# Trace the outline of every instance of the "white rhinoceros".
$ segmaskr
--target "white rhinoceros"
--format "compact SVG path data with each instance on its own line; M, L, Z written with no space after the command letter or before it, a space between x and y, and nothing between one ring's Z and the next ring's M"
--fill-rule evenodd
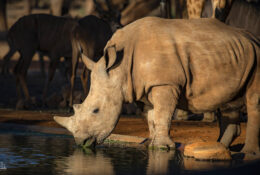
M245 145L242 151L248 153L254 153L259 152L260 98L260 41L248 32L230 27L214 19L172 20L153 17L147 17L134 22L117 31L108 42L104 50L104 56L96 63L92 61L83 55L83 60L87 67L92 71L90 92L82 104L74 106L75 116L67 117L53 117L57 122L68 129L74 136L77 144L88 146L101 143L110 135L117 123L123 102L141 101L146 105L148 122L152 147L175 147L174 143L170 138L169 134L173 113L177 107L195 113L214 111L218 109L224 110L226 116L230 118L230 122L227 126L221 141L228 146L239 133L238 110L246 104L248 114L248 121Z

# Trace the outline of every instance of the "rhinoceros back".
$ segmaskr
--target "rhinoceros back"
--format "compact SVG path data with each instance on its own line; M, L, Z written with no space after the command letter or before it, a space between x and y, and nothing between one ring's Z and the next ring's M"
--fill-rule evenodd
M137 100L141 98L144 93L148 93L151 88L155 86L170 85L178 86L185 90L185 98L189 101L190 109L201 111L216 107L219 103L231 101L237 93L245 86L249 79L255 62L259 57L259 41L246 31L238 29L234 29L214 19L175 20L162 19L151 17L147 17L132 23L115 33L106 46L113 45L119 50L124 50L125 57L132 60L132 68L127 71L132 71L133 87L135 95Z

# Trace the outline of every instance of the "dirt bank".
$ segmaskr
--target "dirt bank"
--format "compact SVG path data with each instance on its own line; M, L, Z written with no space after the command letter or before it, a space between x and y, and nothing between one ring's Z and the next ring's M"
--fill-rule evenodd
M219 130L216 122L210 123L206 122L194 121L172 121L172 125L170 133L173 140L176 142L187 144L188 143L200 141L216 141L218 137ZM2 110L0 110L0 124L21 124L29 126L35 125L38 126L56 128L62 128L58 124L53 121L53 116L60 113L51 112L29 111ZM135 136L148 137L149 133L147 123L143 118L135 116L121 116L119 121L113 133L118 134L130 135ZM239 149L244 142L245 136L245 123L241 124L242 131L241 135L235 140L232 146ZM60 133L65 134L69 134L65 129ZM52 132L56 132L55 130Z

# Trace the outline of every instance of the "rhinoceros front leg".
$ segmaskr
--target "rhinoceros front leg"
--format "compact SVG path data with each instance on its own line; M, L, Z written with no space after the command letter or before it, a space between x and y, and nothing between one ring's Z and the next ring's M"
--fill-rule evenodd
M231 143L232 143L235 138L239 136L241 131L240 127L239 116L239 111L232 111L230 112L221 112L219 119L220 134L219 137L218 141L219 141L227 147L229 147Z
M153 109L149 110L147 118L148 120L150 135L151 142L150 145L151 148L159 148L164 149L175 148L175 143L171 140L170 135L170 129L172 118L178 99L178 89L171 86L156 86L158 87L153 87L149 95L149 99L150 101L153 105Z

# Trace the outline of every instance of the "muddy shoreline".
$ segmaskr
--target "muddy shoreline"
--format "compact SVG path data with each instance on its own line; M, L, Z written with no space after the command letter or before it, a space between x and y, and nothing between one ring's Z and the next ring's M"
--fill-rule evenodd
M67 130L63 128L54 121L53 118L54 115L64 115L64 113L57 112L21 111L6 109L0 109L0 129L8 131L14 131L18 130L32 132L37 132L49 134L56 134L71 135ZM186 121L179 121L173 120L171 129L170 134L174 142L186 144L203 141L216 141L218 137L218 133L219 131L217 122ZM119 134L133 136L137 136L146 138L149 136L149 132L147 123L145 119L137 116L121 115L118 124L112 134ZM245 135L245 123L241 123L242 130L241 135L237 138L235 140L231 146L231 150L233 147L233 151L239 151L244 143Z

